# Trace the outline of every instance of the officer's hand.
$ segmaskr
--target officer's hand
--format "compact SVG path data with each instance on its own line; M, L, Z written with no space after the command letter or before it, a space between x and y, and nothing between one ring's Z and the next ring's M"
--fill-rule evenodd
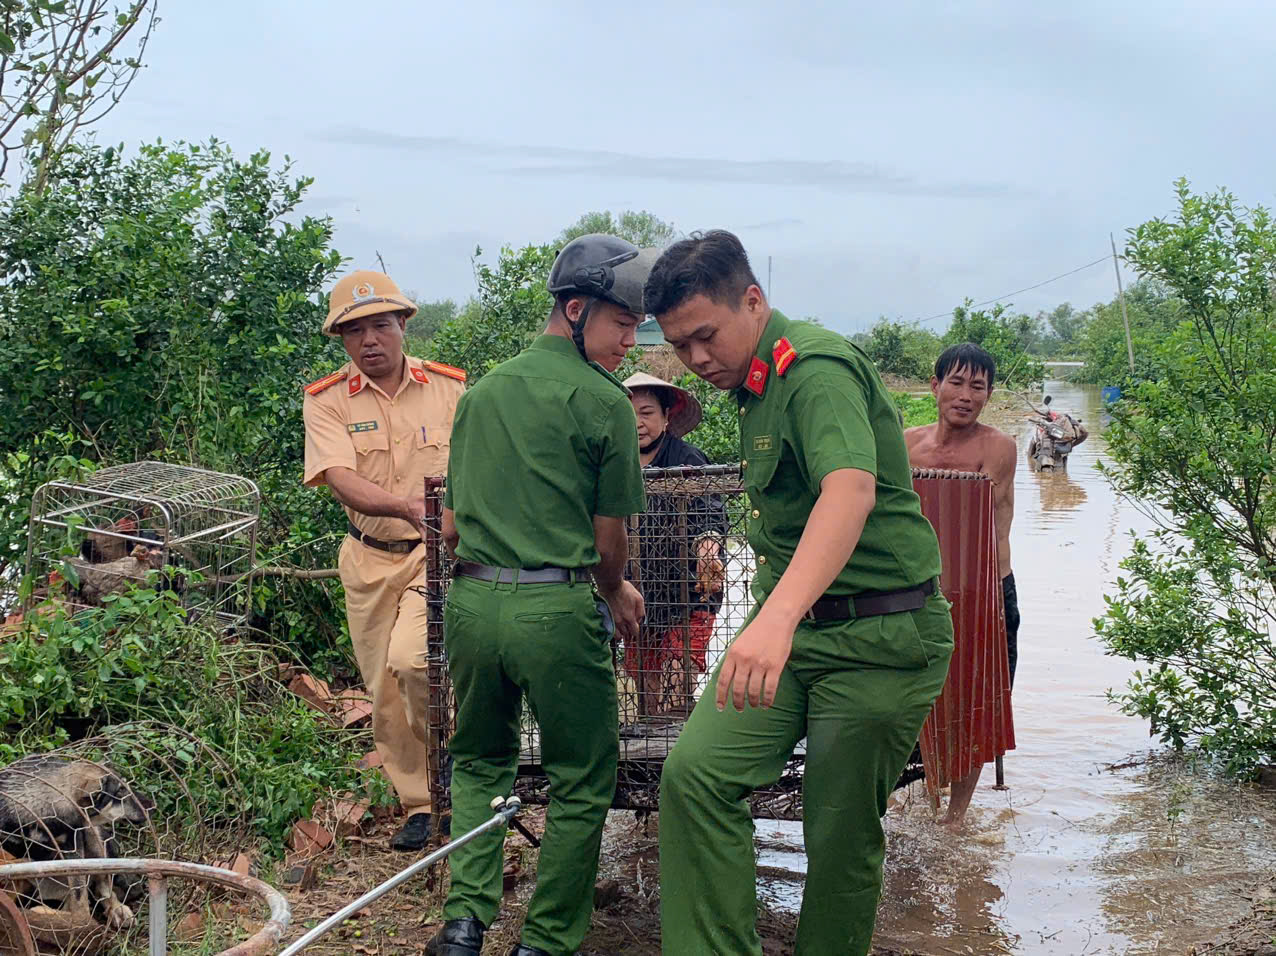
M774 700L780 676L790 655L795 627L768 615L764 606L753 620L737 637L728 649L718 677L716 703L719 711L723 711L729 694L736 710L744 711L746 699L752 707L770 707Z
M639 634L640 624L645 615L645 604L642 595L630 582L622 580L618 589L614 592L601 594L612 612L617 634L624 642L636 641Z
M404 508L403 517L415 526L424 541L426 540L425 507L425 496L424 492L404 499Z

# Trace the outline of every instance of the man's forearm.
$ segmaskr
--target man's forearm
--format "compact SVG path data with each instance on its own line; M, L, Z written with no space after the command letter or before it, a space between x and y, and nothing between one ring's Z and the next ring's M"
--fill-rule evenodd
M854 469L842 469L831 473L823 481L820 494L810 515L791 562L765 603L767 610L780 614L795 624L826 591L847 564L857 545L867 519L875 503L875 478L870 473Z
M345 467L328 468L324 476L337 500L358 513L372 517L393 517L414 522L418 516L409 515L409 500L392 494Z

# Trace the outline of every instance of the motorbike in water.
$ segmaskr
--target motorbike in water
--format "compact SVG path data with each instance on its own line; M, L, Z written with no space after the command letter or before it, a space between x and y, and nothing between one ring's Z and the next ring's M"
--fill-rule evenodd
M1034 424L1034 432L1030 439L1027 453L1031 466L1036 470L1060 470L1065 468L1069 453L1086 438L1088 434L1081 424L1081 420L1066 413L1058 413L1050 410L1051 396L1044 397L1045 410L1026 417Z

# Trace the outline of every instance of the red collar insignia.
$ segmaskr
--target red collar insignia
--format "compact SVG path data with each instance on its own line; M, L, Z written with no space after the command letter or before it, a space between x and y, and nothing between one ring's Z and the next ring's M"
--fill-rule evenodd
M429 380L422 369L412 366L410 366L411 377L420 383L428 383Z
M794 348L787 338L781 337L775 344L773 348L773 359L775 364L777 375L782 376L786 373L787 369L798 356Z
M763 396L769 371L769 365L755 356L752 361L743 386L758 397Z
M361 375L357 374L349 380L348 394L352 396L361 390L362 386L362 380Z

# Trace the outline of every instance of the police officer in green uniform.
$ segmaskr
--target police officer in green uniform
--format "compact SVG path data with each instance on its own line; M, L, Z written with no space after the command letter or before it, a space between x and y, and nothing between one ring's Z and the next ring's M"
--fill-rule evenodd
M490 817L489 800L512 790L518 765L521 700L525 697L539 727L540 761L549 779L550 798L534 893L515 956L573 954L589 928L602 828L614 795L618 755L618 712L607 611L623 640L635 640L643 613L642 597L622 576L628 554L626 518L645 509L635 418L626 388L611 374L635 343L635 329L642 319L642 287L657 254L611 236L592 234L571 241L557 256L548 285L556 300L547 328L524 352L486 374L458 403L451 440L443 532L458 561L445 608L446 651L457 703L456 730L451 742L454 832L466 832ZM437 956L477 956L502 894L502 833L488 833L453 853L445 925L427 950Z
M803 813L808 868L795 952L809 956L868 953L881 889L884 837L880 820L929 710L944 684L953 645L949 604L938 591L938 543L915 494L899 414L870 360L843 337L813 324L791 321L769 307L736 236L716 230L674 244L661 255L646 285L645 305L682 361L717 388L734 391L738 402L743 480L749 498L748 539L757 563L751 585L755 606L721 662L663 768L660 804L662 952L676 956L761 954L756 927L755 871L748 794L777 780L795 745L806 738Z

